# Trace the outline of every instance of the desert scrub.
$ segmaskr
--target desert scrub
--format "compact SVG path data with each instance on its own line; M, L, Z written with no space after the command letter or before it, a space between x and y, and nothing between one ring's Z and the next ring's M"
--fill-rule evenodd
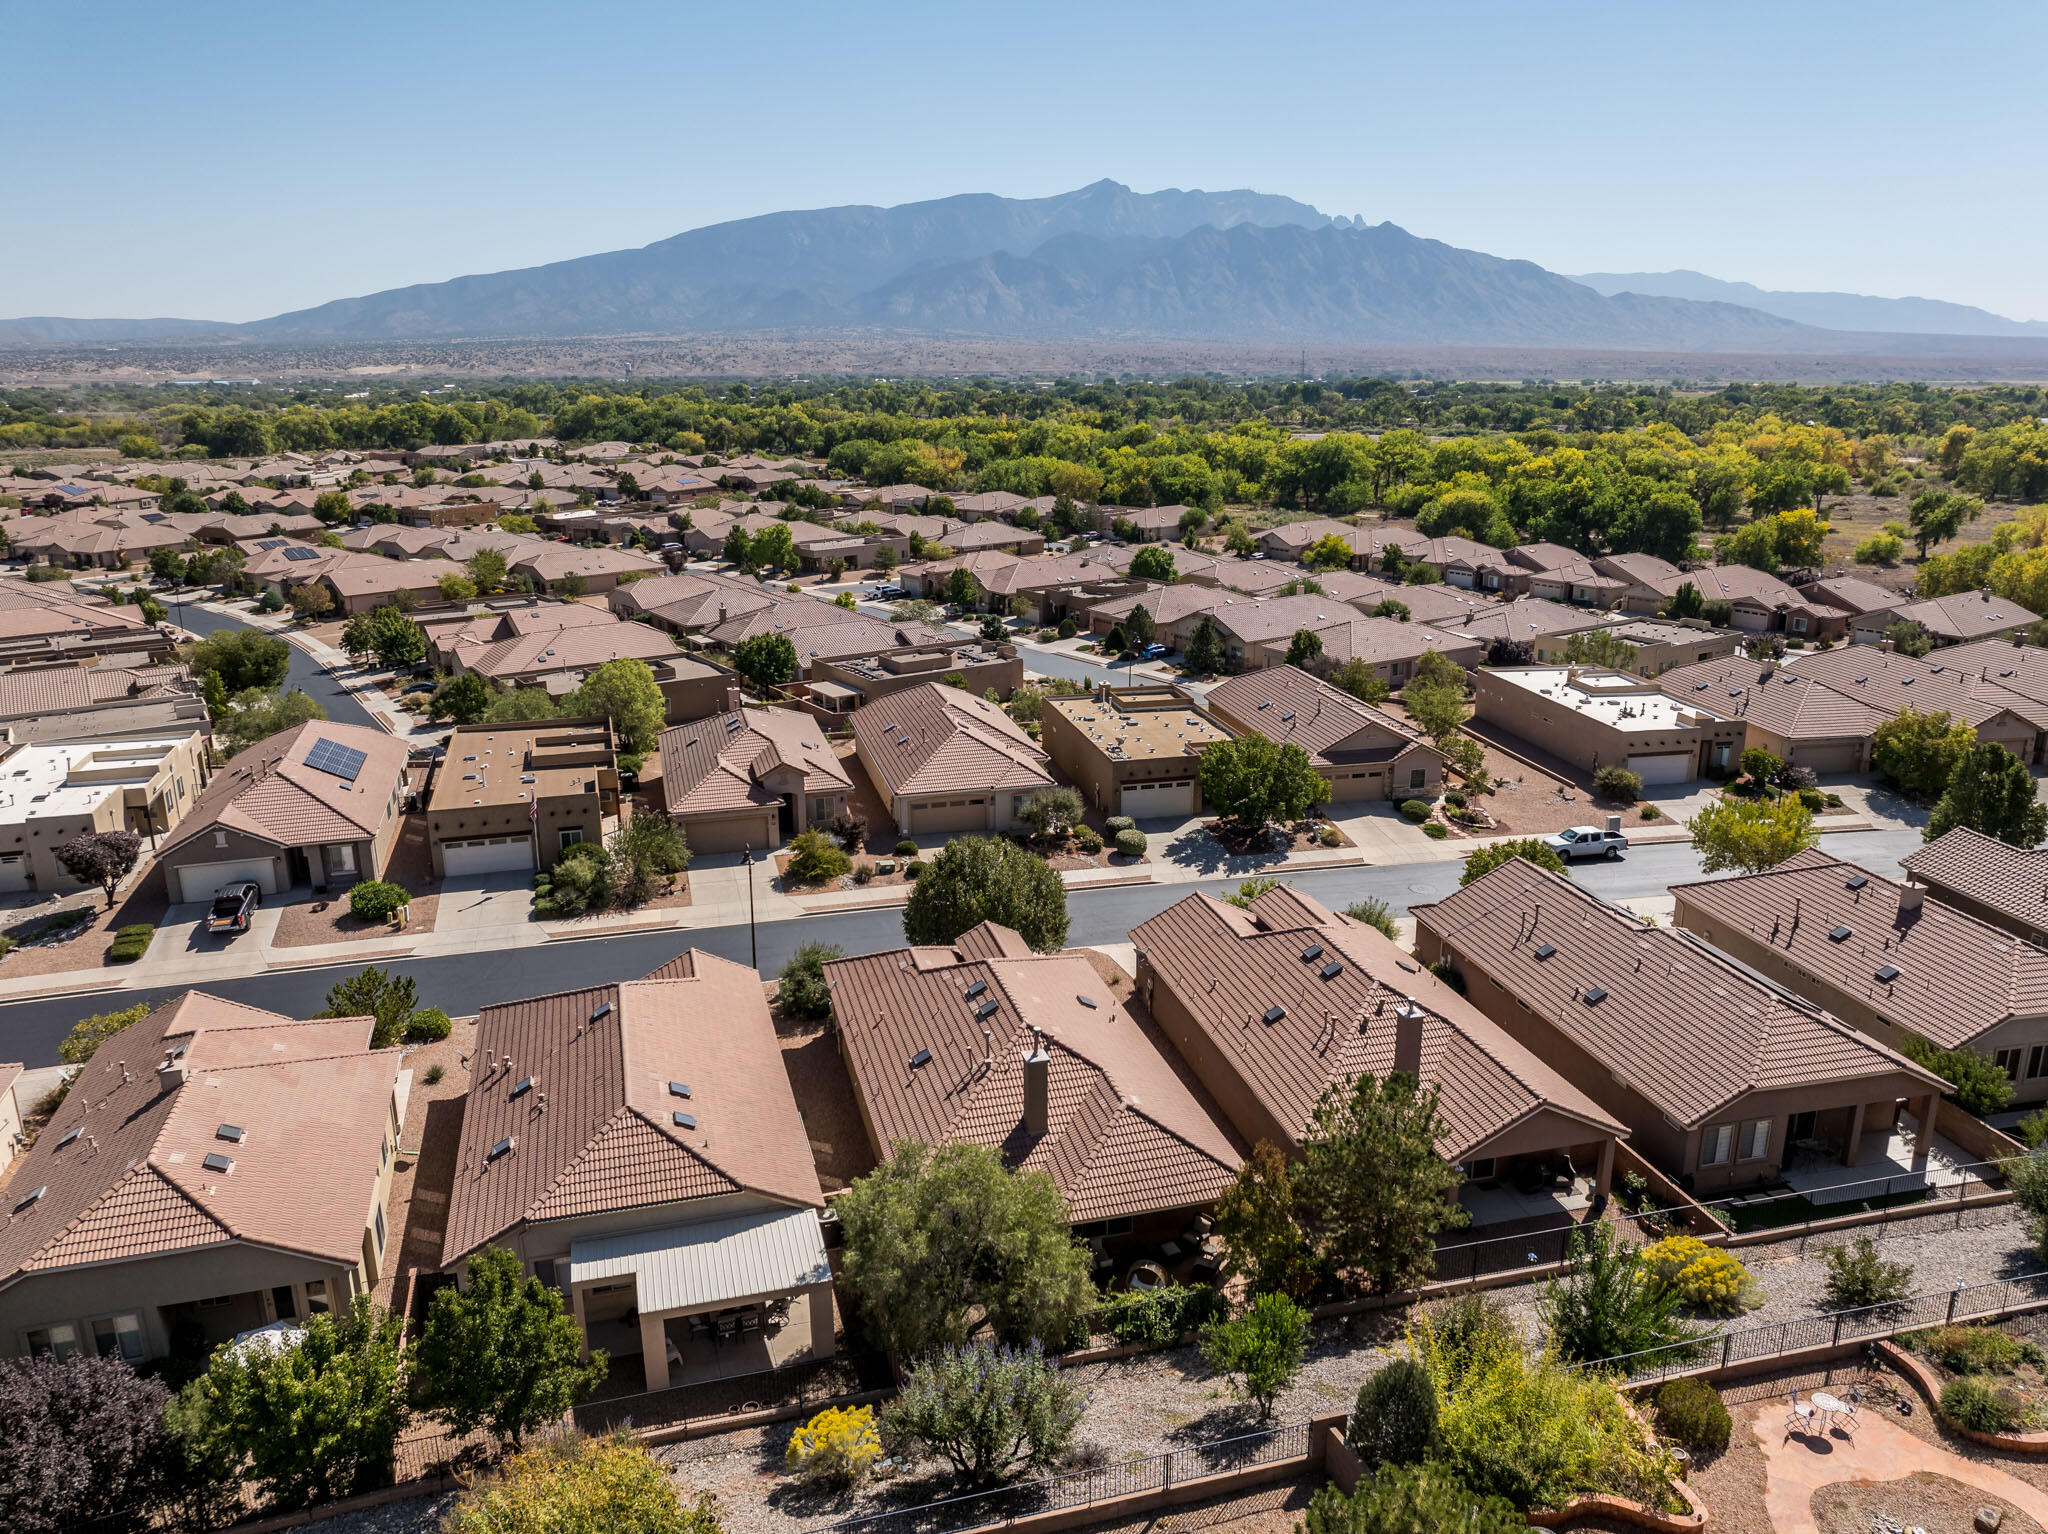
M1943 1390L1939 1404L1940 1415L1954 1426L1981 1433L2008 1432L2020 1424L2022 1413L2015 1399L1983 1377L1969 1376L1951 1381Z
M1655 1395L1655 1418L1658 1431L1683 1447L1694 1458L1726 1451L1733 1431L1730 1414L1716 1391L1702 1379L1683 1379L1667 1382Z
M1679 1294L1688 1306L1727 1316L1762 1304L1761 1291L1744 1265L1725 1250L1710 1247L1690 1235L1672 1235L1645 1248L1641 1259L1659 1284Z
M785 1453L785 1465L802 1481L845 1489L857 1484L871 1473L883 1454L874 1409L868 1405L823 1410L793 1432Z
M1910 1348L1933 1360L1952 1374L2012 1374L2023 1364L2048 1372L2048 1356L2035 1344L2011 1337L1990 1327L1946 1326L1907 1335L1903 1340Z

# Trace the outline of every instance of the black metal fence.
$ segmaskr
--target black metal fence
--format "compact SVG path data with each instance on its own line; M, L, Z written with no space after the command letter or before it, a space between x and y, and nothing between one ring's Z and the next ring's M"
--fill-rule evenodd
M849 1519L829 1526L831 1534L946 1534L1032 1515L1086 1506L1131 1495L1163 1491L1193 1479L1292 1460L1306 1460L1310 1452L1310 1423L1302 1422L1156 1455L926 1504Z
M1921 1294L1892 1303L1803 1317L1758 1327L1715 1333L1700 1340L1598 1360L1575 1366L1619 1373L1631 1386L1840 1344L1877 1339L1956 1322L1984 1320L2048 1306L2048 1271Z
M824 1359L756 1373L721 1378L660 1391L619 1395L585 1402L573 1410L578 1430L594 1434L627 1429L684 1428L707 1421L770 1410L823 1405L846 1396L889 1387L893 1379L886 1359L870 1352L846 1352Z

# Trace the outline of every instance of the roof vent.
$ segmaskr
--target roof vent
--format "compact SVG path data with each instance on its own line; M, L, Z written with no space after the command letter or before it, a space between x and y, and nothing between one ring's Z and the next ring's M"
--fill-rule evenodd
M509 1153L515 1146L516 1138L512 1136L507 1136L496 1142L488 1151L486 1157L486 1161L492 1161L505 1154Z
M909 1068L916 1070L931 1062L932 1057L931 1051L927 1048L921 1048L909 1059Z
M668 1084L669 1094L682 1099L690 1099L692 1095L692 1088L686 1083L671 1080Z
M1851 877L1846 881L1845 888L1852 891L1859 890L1868 884L1868 877L1862 874L1858 874Z
M1098 1004L1093 997L1078 993L1076 997L1077 1002L1091 1010L1097 1009Z
M222 1123L218 1126L216 1132L217 1139L236 1144L241 1144L245 1136L245 1129L240 1126Z
M1547 960L1557 952L1555 944L1545 943L1534 950L1534 958L1539 961Z
M1342 973L1344 967L1341 961L1333 959L1322 967L1319 973L1322 979L1329 980L1334 978Z
M1261 711L1271 707L1271 700L1260 700L1256 705L1256 710Z
M83 1133L83 1125L79 1124L68 1131L57 1141L56 1148L60 1150L72 1143Z
M963 993L963 999L972 999L987 990L987 983L984 979L971 984Z
M1312 944L1301 952L1300 957L1303 962L1312 961L1321 956L1324 950L1321 944Z
M1276 1024L1287 1016L1285 1005L1276 1004L1267 1010L1263 1015L1263 1021L1269 1025Z
M14 1212L18 1213L41 1199L47 1192L47 1184L37 1186L19 1201L14 1207Z
M516 1083L511 1090L510 1098L515 1100L532 1089L535 1084L534 1076L528 1075Z
M1867 675L1860 675L1855 680L1855 684L1860 686L1868 684L1869 678Z
M1589 1005L1596 1005L1605 999L1608 993L1604 987L1594 986L1587 989L1584 995L1584 1001Z
M979 1020L988 1018L998 1011L1000 1006L998 999L991 997L978 1005L974 1010L973 1016Z
M677 1111L672 1114L674 1124L678 1127L688 1130L694 1130L697 1126L695 1115L682 1111Z
M612 1012L614 1006L609 1002L599 1005L590 1015L589 1021L594 1024Z
M1880 983L1890 984L1899 976L1900 971L1896 966L1886 965L1876 971L1873 978Z
M215 1152L203 1156L202 1165L205 1170L218 1173L229 1173L234 1165L233 1159L223 1153Z
M1829 941L1839 943L1845 941L1852 935L1852 929L1845 925L1837 925L1828 932Z

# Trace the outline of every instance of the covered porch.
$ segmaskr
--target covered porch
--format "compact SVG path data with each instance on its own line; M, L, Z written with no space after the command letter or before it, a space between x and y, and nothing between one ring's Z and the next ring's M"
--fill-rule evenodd
M773 1370L830 1357L835 1349L832 1277L816 1210L782 1208L718 1220L577 1240L570 1253L571 1304L589 1348L603 1348L617 1358L639 1352L647 1391Z
M1459 1166L1465 1178L1456 1199L1469 1215L1469 1230L1539 1219L1557 1222L1582 1220L1596 1202L1604 1201L1610 1191L1617 1143L1611 1135L1572 1143L1545 1144L1556 1136L1521 1126L1478 1147ZM1583 1136L1587 1126L1575 1123L1571 1129Z
M1953 1186L1967 1180L1963 1168L1973 1159L1923 1121L1938 1111L1939 1098L1914 1100L1921 1114L1873 1105L1853 1138L1791 1138L1781 1181L1817 1205ZM1794 1128L1805 1127L1795 1115Z

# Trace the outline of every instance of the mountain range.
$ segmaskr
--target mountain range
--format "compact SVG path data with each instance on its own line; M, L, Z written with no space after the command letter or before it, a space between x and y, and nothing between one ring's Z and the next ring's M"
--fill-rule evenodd
M1965 306L1840 295L1773 294L1688 273L1568 278L1536 266L1419 237L1393 224L1332 217L1293 199L1245 190L1137 192L1108 179L1066 194L1028 200L975 193L891 207L854 206L777 213L697 228L641 248L367 294L244 324L170 320L0 320L0 344L51 345L213 341L308 344L511 337L723 334L802 331L1052 339L1132 339L1793 353L1840 348L1842 328L1976 335L2048 334Z

